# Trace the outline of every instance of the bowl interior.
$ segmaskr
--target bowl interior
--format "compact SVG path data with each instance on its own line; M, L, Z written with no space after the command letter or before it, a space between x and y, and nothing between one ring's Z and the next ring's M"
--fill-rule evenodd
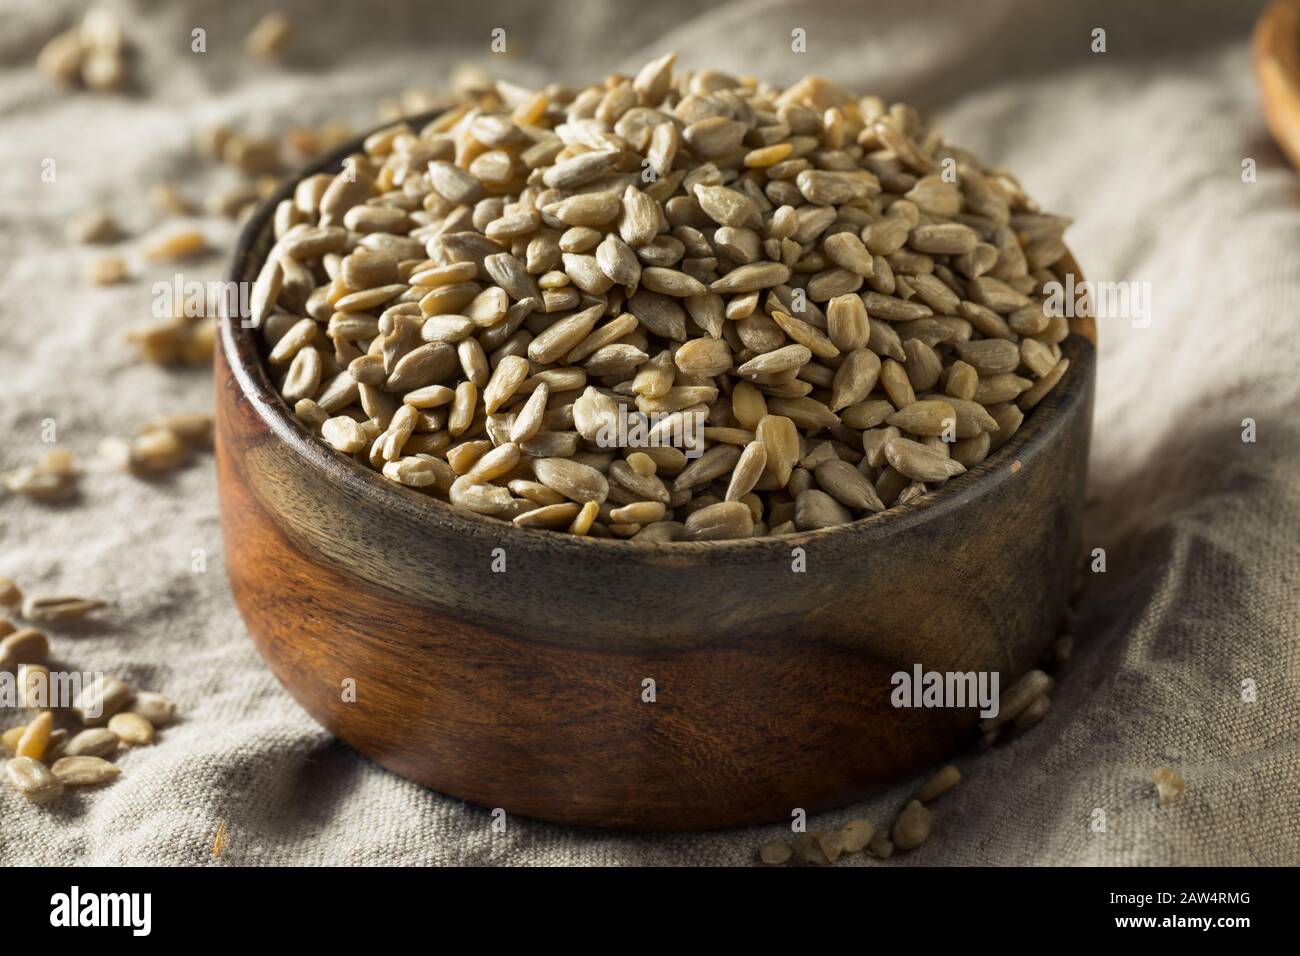
M219 342L241 393L253 402L269 431L321 471L323 480L346 482L352 490L381 500L389 507L413 514L441 531L487 540L509 539L512 544L549 551L573 549L590 556L593 549L619 549L705 556L711 561L764 549L788 553L790 548L840 535L880 536L902 531L932 515L958 506L1014 475L1012 462L1028 463L1046 448L1072 410L1083 408L1095 370L1095 325L1088 315L1071 319L1071 334L1061 347L1071 363L1065 377L1028 415L1014 436L974 468L916 499L843 525L780 536L716 541L651 543L520 528L503 521L467 511L394 482L327 446L300 422L275 389L266 369L265 352L256 331L222 309ZM298 182L309 175L341 170L343 159L361 150L369 131L292 174L255 210L239 236L228 276L230 283L253 282L274 242L273 221L276 205L292 196ZM1082 281L1082 274L1068 250L1059 267ZM440 115L435 112L406 119L416 128Z

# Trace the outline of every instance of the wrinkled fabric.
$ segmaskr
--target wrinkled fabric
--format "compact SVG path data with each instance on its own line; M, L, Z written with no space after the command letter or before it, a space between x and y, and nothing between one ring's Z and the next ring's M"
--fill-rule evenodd
M593 79L677 49L683 65L752 73L784 84L810 71L929 111L951 140L1015 171L1044 208L1074 217L1067 239L1089 279L1151 283L1151 325L1104 319L1085 538L1107 555L1075 615L1076 651L1047 716L1035 730L993 751L958 758L965 781L935 804L935 836L921 849L887 864L1283 864L1300 862L1300 666L1296 595L1300 589L1300 424L1296 420L1300 342L1300 186L1266 132L1250 70L1247 40L1256 5L1200 2L1051 4L1027 0L952 2L510 3L279 4L299 23L293 47L278 65L249 61L241 46L262 5L196 0L116 3L135 49L133 89L121 96L62 90L32 68L37 49L80 14L77 2L24 0L0 10L0 427L0 468L25 465L46 449L40 430L52 418L61 447L90 462L101 435L123 435L153 414L209 407L210 374L147 366L122 342L124 328L149 316L151 282L174 271L142 263L144 239L164 223L147 201L150 184L169 178L196 199L233 178L195 158L195 134L218 120L257 130L342 118L360 130L376 124L379 97L444 82L453 64L469 59L520 83ZM212 460L151 481L100 471L83 476L79 500L57 505L0 497L0 571L33 592L74 591L114 600L99 626L52 629L55 659L77 669L107 671L175 698L184 716L151 746L125 753L119 781L39 809L0 786L0 863L206 864L219 822L226 826L225 864L748 864L785 826L670 836L605 833L516 820L493 834L488 812L407 783L336 742L293 703L254 653L224 579ZM83 271L102 250L66 244L66 220L93 205L106 205L124 226L134 281L107 289L89 286ZM809 824L824 829L858 816L886 826L916 783L912 780ZM185 270L187 278L220 278L236 227L224 219L196 218L218 253ZM1168 806L1157 802L1150 772L1163 765L1186 777L1186 794ZM506 29L507 54L488 52L494 27ZM207 30L207 54L189 52L194 28ZM808 53L790 52L793 29L805 29ZM1106 53L1091 51L1094 28L1106 30ZM44 159L57 161L56 182L40 180ZM1242 442L1243 419L1255 421L1257 441ZM1256 181L1242 182L1244 159L1254 160Z

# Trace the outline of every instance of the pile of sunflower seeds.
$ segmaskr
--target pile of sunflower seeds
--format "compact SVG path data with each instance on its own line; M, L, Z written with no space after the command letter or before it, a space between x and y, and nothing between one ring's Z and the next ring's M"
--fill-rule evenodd
M117 778L121 770L109 760L122 749L153 744L156 728L172 723L176 716L176 705L164 695L145 691L133 692L120 678L110 675L82 689L81 694L67 710L52 710L52 678L47 664L50 648L49 635L30 624L76 621L106 607L105 601L63 596L24 596L15 581L0 577L0 607L19 610L28 626L17 627L9 620L0 616L0 671L15 672L20 705L35 714L28 721L0 730L0 752L9 757L3 769L9 785L34 803L46 804L60 797L66 787L94 786Z
M582 91L553 86L535 92L506 84L416 130L402 121L373 134L337 175L310 176L274 211L275 242L250 299L279 391L301 420L333 447L403 485L520 526L653 541L730 539L828 527L911 501L976 465L1005 442L1069 368L1060 351L1069 324L1043 310L1043 289L1063 255L1065 218L1041 213L1012 175L944 142L910 107L852 95L817 77L783 90L711 71L674 73L672 54ZM609 441L638 414L650 417L643 442ZM692 421L702 424L698 458L664 438L686 434Z
M53 37L38 54L37 67L48 76L67 84L81 84L100 93L120 90L127 81L128 50L121 23L110 10L97 6L88 10L81 23Z

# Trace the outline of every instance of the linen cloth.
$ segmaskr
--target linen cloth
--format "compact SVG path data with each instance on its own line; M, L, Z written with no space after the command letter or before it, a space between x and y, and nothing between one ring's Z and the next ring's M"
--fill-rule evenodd
M208 371L168 371L139 362L122 340L123 328L150 315L150 282L174 271L141 265L142 238L163 223L147 202L149 185L170 178L196 199L231 177L194 158L195 133L219 120L255 130L341 117L360 131L376 124L380 96L444 83L453 63L470 60L519 83L590 80L677 49L681 65L750 73L784 84L811 72L930 111L951 140L1015 171L1044 208L1076 217L1067 239L1090 279L1150 282L1154 307L1149 328L1121 319L1103 321L1086 543L1107 550L1106 573L1092 575L1076 624L1077 653L1040 726L1007 746L958 759L966 781L935 805L935 834L926 846L887 864L1280 864L1300 862L1300 488L1297 360L1300 356L1300 187L1263 125L1248 59L1254 3L830 2L546 2L330 4L282 0L299 29L281 62L261 65L242 52L243 38L266 6L214 0L112 2L134 47L133 89L117 96L61 89L32 68L38 48L84 9L68 0L10 0L0 12L0 468L27 464L43 451L41 423L55 420L59 445L89 460L101 435L123 435L154 413L209 407ZM753 864L756 845L787 833L782 825L704 834L630 836L513 820L494 835L488 812L407 783L336 742L299 709L264 667L248 639L224 578L211 457L154 482L109 473L84 476L80 501L60 506L0 497L0 571L33 592L73 592L113 598L103 624L74 631L53 627L54 657L78 669L108 671L176 699L184 717L152 746L125 754L119 781L40 809L0 786L0 863L206 864L219 820L226 824L225 864ZM89 285L83 269L102 250L69 246L63 231L70 216L102 204L124 225L135 281L103 290ZM914 783L810 822L823 829L860 816L887 826ZM196 221L220 252L185 276L221 279L236 227L222 219ZM1160 765L1184 774L1187 792L1171 805L1158 804L1149 776ZM491 30L506 30L507 53L490 53ZM207 30L207 53L191 52L191 30ZM807 53L791 52L793 29L806 30ZM40 180L43 159L57 160L56 182ZM1257 442L1242 442L1243 418L1256 421ZM1093 29L1106 30L1106 52L1093 52ZM193 571L195 548L206 554L206 573ZM1254 160L1255 182L1242 181L1244 159ZM1105 810L1105 833L1089 826Z

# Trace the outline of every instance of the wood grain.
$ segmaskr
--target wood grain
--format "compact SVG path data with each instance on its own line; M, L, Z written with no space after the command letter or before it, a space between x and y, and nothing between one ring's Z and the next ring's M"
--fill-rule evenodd
M1273 135L1293 165L1300 169L1300 0L1276 0L1261 15L1256 25L1252 43L1252 58L1267 122Z
M837 806L940 760L972 739L975 711L896 709L890 705L891 675L919 663L929 670L998 670L1004 686L1041 658L1061 619L1077 554L1093 395L1095 348L1086 336L1066 340L1071 372L1003 449L941 490L899 510L846 526L774 539L665 545L605 541L520 529L463 512L385 479L324 447L297 424L262 372L254 333L223 319L217 363L217 456L226 560L234 593L251 635L274 673L308 712L346 742L396 772L447 794L514 814L574 824L660 830L701 829L787 819L796 807L812 812ZM236 255L232 278L250 279L269 246L269 214L278 196L251 219ZM343 700L344 680L356 681L356 702ZM796 547L806 559L806 572L792 570ZM654 681L655 702L642 700L646 680ZM506 573L491 570L496 553L505 555Z

